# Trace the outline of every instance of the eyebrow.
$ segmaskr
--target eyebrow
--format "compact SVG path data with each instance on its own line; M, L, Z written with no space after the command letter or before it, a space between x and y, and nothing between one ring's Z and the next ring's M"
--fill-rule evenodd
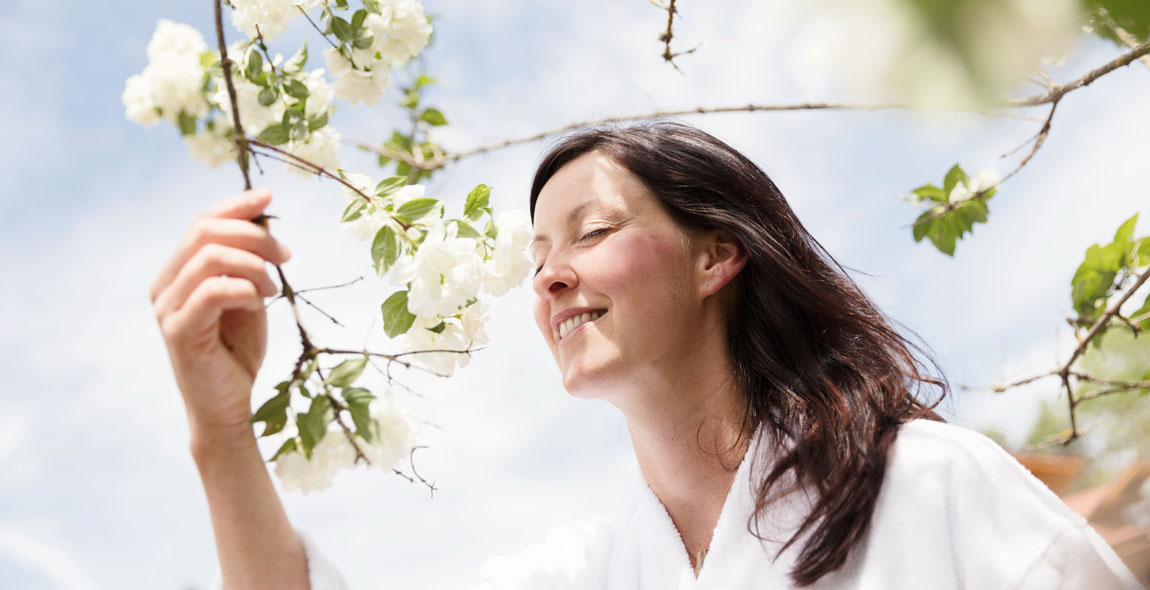
M577 206L568 213L566 220L568 224L580 215L587 208L595 204L593 201L586 201ZM551 241L550 237L543 235L535 235L529 247L533 249L539 243Z

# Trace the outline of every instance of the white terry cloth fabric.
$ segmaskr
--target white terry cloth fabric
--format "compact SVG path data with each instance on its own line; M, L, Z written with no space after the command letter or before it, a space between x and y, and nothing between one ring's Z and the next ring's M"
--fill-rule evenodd
M844 565L808 589L900 589L1135 590L1140 584L1113 551L1086 522L993 441L963 427L917 419L903 426L894 445L871 523L862 541L851 551ZM751 453L771 453L773 445L761 431L754 436L721 511L707 556L696 578L680 536L662 504L648 486L640 485L637 500L621 517L561 525L550 530L543 541L515 556L490 558L482 565L480 590L724 590L796 588L789 576L805 537L774 558L810 508L813 495L797 489L773 501L767 520L760 521L759 540L747 530L754 507L753 484L772 464L768 457L756 461L757 477L750 478ZM303 534L312 590L346 590L349 585Z

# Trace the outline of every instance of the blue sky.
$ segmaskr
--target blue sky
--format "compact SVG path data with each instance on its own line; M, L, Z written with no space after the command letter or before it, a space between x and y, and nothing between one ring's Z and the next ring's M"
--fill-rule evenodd
M55 4L17 0L0 5L0 123L11 139L0 144L0 277L0 369L7 379L0 425L0 584L9 589L206 589L216 565L205 500L188 449L183 409L147 297L148 286L194 215L241 187L234 168L209 169L189 159L173 128L141 128L124 120L120 96L125 78L144 68L144 49L158 18L171 18L210 32L209 3L141 2ZM892 317L918 333L934 351L952 384L984 385L1049 369L1073 342L1062 320L1070 308L1069 280L1087 245L1108 240L1119 223L1139 210L1147 218L1146 171L1150 114L1144 107L1150 72L1137 63L1065 98L1046 146L991 202L991 222L960 243L954 260L912 240L906 227L916 212L897 195L940 176L953 164L1008 172L1017 160L998 158L1036 132L1037 122L952 114L924 118L901 112L737 114L685 118L744 151L770 173L808 228ZM310 532L356 587L467 588L485 557L513 552L541 538L549 524L599 514L628 497L636 476L624 423L609 404L569 398L531 320L528 286L491 303L490 346L453 380L406 379L426 397L409 400L418 413L441 428L429 427L417 466L441 487L434 497L396 477L374 472L343 473L328 493L283 495L294 524ZM847 98L850 91L804 70L795 42L805 23L790 10L732 2L684 2L676 33L683 46L702 45L676 72L658 58L665 15L647 2L518 3L427 0L427 11L437 13L437 44L426 53L429 72L441 80L428 97L454 123L437 137L456 149L583 120L664 108ZM345 198L337 187L284 174L274 166L258 182L274 188L275 233L296 252L286 269L297 286L334 284L362 274L370 261L363 245L335 226ZM471 185L488 183L496 209L524 208L531 174L545 144L536 142L464 161L433 181L428 191L458 208ZM955 392L947 416L968 427L1003 427L1017 439L1030 426L1038 399L1053 392L1052 382L1003 395ZM360 343L373 325L386 285L376 283L325 296L324 305L351 328L335 330L313 315L309 323L325 342ZM255 394L264 397L298 353L286 309L272 307L271 348ZM372 140L390 133L395 110L343 107L332 120L345 137ZM1085 41L1053 75L1068 80L1118 53L1112 46ZM298 22L277 47L286 54L308 31ZM370 159L347 150L344 167L372 172Z

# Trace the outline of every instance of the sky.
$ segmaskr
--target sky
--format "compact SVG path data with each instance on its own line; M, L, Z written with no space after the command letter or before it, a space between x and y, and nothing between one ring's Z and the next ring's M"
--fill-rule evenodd
M144 50L159 17L211 30L208 2L49 3L15 0L0 5L0 54L11 56L0 71L0 124L12 141L0 142L0 330L0 370L7 378L0 421L0 585L7 589L206 589L216 569L216 556L203 492L190 454L186 420L146 291L194 216L242 187L235 167L211 169L191 160L173 128L142 128L125 120L120 97L125 79L145 67ZM959 243L954 259L912 240L908 226L917 212L898 196L925 182L938 182L951 164L1009 172L1018 156L999 158L1038 131L1036 121L951 113L923 117L904 112L827 112L705 115L683 119L721 138L759 163L779 186L804 224L886 312L930 347L956 391L942 409L951 422L973 428L999 428L1019 442L1037 415L1037 402L1056 390L1050 381L1000 395L961 391L959 385L988 385L1048 370L1069 352L1070 278L1090 243L1108 242L1119 224L1135 212L1150 213L1146 191L1150 111L1144 107L1150 73L1137 63L1066 97L1044 148L991 202L990 222ZM419 393L406 400L426 423L416 468L440 488L435 492L380 471L343 472L328 492L281 494L294 525L310 534L356 588L466 588L475 581L484 558L516 552L541 538L551 524L601 515L629 498L638 477L623 418L607 403L569 397L530 316L531 292L527 284L490 303L489 345L452 379L400 378ZM818 41L802 11L787 3L681 2L675 43L699 50L679 59L682 74L659 59L666 14L647 2L520 3L426 0L426 11L438 14L435 45L424 54L429 73L441 81L426 95L453 123L435 137L453 150L581 121L672 108L850 98L841 71L807 67L803 52ZM297 287L340 284L369 270L367 247L336 226L345 198L336 185L298 179L271 165L256 183L273 188L274 233L295 252L285 269ZM535 142L464 160L431 181L428 191L458 210L472 185L489 184L495 209L526 208L530 177L547 144ZM388 285L369 281L316 298L349 328L340 329L305 311L305 321L322 342L356 344L381 330L375 316ZM253 395L260 404L299 354L288 309L279 303L270 309L270 350ZM401 122L394 108L342 107L331 120L347 139L378 140ZM1051 74L1066 81L1118 54L1115 47L1085 40ZM276 41L286 55L310 31L298 22ZM345 167L375 174L370 158L349 149L340 154Z

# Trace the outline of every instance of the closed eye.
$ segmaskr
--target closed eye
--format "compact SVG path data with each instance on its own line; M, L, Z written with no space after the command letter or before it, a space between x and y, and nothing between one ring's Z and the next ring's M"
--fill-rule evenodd
M609 228L601 228L588 232L580 237L579 241L581 242L607 232ZM542 269L542 264L535 269L533 276L537 276Z
M607 228L602 228L595 230L591 231L583 235L580 239L581 242L595 236L599 235L607 231Z

